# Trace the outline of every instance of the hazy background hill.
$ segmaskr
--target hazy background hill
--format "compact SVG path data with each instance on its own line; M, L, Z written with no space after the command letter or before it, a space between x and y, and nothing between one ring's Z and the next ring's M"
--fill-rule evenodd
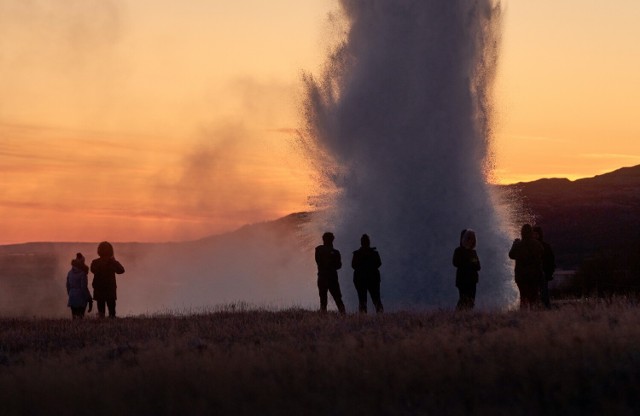
M192 305L209 306L242 301L258 305L316 307L315 268L312 249L320 241L310 239L304 230L312 213L296 213L277 220L245 226L233 232L182 243L115 243L116 255L126 268L126 274L118 278L119 314L155 312L164 309L187 311ZM521 205L522 219L533 218L545 231L546 239L554 248L559 268L579 271L580 278L571 283L580 287L572 293L579 294L614 283L618 289L640 291L640 165L589 178L572 181L565 179L543 179L531 182L498 187L499 191ZM47 242L0 246L0 315L67 315L65 281L70 261L79 250L89 261L94 258L98 242L54 243ZM355 305L355 293L344 289L347 304ZM347 274L342 281L350 281Z
M558 266L565 268L574 269L580 266L586 258L602 251L624 249L640 242L640 166L623 168L613 172L589 178L572 181L565 179L541 179L536 181L505 186L501 189L520 195L524 210L534 217L537 224L542 226L545 233L545 239L552 244L555 249Z
M308 220L308 213L298 213L273 221L245 226L233 232L182 243L114 243L116 257L126 268L125 274L117 278L118 290L118 314L139 314L166 311L188 312L194 308L228 304L241 301L260 306L310 306L317 296L315 285L312 243L306 240L300 229ZM37 315L58 316L67 314L65 281L71 260L79 250L86 256L88 265L96 256L97 242L85 243L34 243L0 246L0 315Z

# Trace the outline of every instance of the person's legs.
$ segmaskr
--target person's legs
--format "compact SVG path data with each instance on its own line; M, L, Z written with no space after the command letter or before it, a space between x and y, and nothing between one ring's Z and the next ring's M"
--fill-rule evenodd
M320 311L322 312L326 312L327 310L328 297L327 295L328 287L326 279L318 279L317 283L319 292L320 302Z
M354 280L354 284L357 292L359 304L359 312L363 313L367 313L367 288L366 283L359 280Z
M548 288L548 281L546 277L542 281L540 293L541 299L541 300L544 306L548 309L551 307L550 302L550 300Z
M380 288L380 281L369 281L368 284L368 290L377 313L383 313L383 306L381 301Z
M345 314L346 312L344 304L342 300L342 296L338 279L331 279L329 282L328 289L332 296L340 313Z
M105 316L105 301L103 300L97 300L98 317L100 318L104 318Z
M109 300L106 302L108 309L110 318L115 318L116 316L116 301L114 298L113 300Z
M71 307L72 317L72 319L82 319L84 316L85 312L85 308L83 307Z
M526 281L517 283L520 293L520 309L525 309L529 308L536 307L540 301L539 290L539 284Z
M466 294L467 296L467 302L469 309L473 309L475 305L476 289L476 285L475 283L471 283L468 288L468 290Z

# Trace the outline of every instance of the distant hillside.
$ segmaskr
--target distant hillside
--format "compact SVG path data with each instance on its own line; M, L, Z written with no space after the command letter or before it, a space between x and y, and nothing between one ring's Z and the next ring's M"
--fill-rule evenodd
M640 166L619 169L610 173L573 181L565 179L542 179L526 183L520 183L501 187L502 189L519 195L525 209L535 216L536 223L543 227L546 240L552 244L556 252L559 266L566 268L576 268L590 255L607 250L620 250L636 244L640 241Z
M276 220L245 226L235 231L188 242L172 243L114 243L117 258L124 266L127 272L118 278L118 297L124 314L138 314L170 308L174 309L206 307L242 301L258 305L282 302L295 302L304 306L316 297L313 257L307 254L313 247L299 230L309 217L308 213L296 213ZM70 262L77 252L82 252L89 262L96 257L97 242L38 242L0 246L0 315L37 316L63 316L67 315L65 281Z

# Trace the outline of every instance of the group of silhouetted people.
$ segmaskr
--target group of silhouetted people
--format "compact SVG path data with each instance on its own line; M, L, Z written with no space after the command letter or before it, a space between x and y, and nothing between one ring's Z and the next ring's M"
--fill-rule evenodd
M91 312L94 299L97 303L98 316L103 319L107 308L110 318L116 318L116 274L121 274L125 272L123 265L115 259L113 246L109 242L103 241L98 246L97 253L99 257L93 260L89 268L85 263L85 258L81 253L77 253L75 258L71 262L71 269L68 273L66 285L68 296L68 305L71 309L73 319L83 318L87 310ZM88 274L90 270L94 275L92 283L93 291L93 297L88 289Z
M520 308L528 308L543 305L549 309L550 305L548 282L552 280L555 269L555 257L550 245L544 241L542 227L525 224L521 230L521 238L515 239L509 253L509 257L515 260L515 281L520 293ZM353 280L358 296L359 312L367 313L367 292L370 296L378 314L383 311L380 292L380 273L381 259L377 249L371 246L369 235L365 234L361 236L361 247L353 252L352 267L354 269ZM456 269L455 285L459 293L459 299L456 306L458 310L473 309L475 305L476 289L479 280L480 260L476 250L477 239L475 231L471 229L463 229L460 235L460 244L453 252L453 264ZM333 247L334 236L330 231L322 235L323 244L315 247L315 260L318 268L317 281L320 299L320 312L327 312L328 292L332 295L339 312L345 315L345 308L342 298L337 272L342 266L341 256L339 251Z
M550 301L548 287L548 282L552 280L555 269L555 257L550 245L544 239L542 228L537 226L533 227L529 224L524 224L521 229L521 238L516 238L509 252L509 257L515 261L515 281L520 293L520 308L527 308L534 307L541 304L548 308L550 307Z
M103 318L108 308L109 318L115 318L117 294L116 274L124 273L124 267L115 259L113 246L109 242L103 241L98 246L97 253L99 257L92 261L90 267L86 266L84 256L79 252L71 262L71 269L68 273L66 285L68 296L68 305L71 309L73 319L83 318L87 310L91 312L94 299L97 303L98 316ZM541 304L548 308L550 304L548 282L552 279L555 268L554 254L549 244L544 241L542 228L524 224L521 230L521 238L515 239L508 256L515 261L515 281L520 293L520 308L530 308ZM368 234L362 234L360 241L360 248L354 251L351 263L353 270L353 281L358 297L358 309L360 313L367 313L367 295L369 295L377 313L383 313L380 289L381 277L379 269L382 264L380 255L375 247L371 247L371 242ZM477 242L475 230L465 228L460 235L460 244L453 252L453 264L456 268L455 285L459 291L458 310L472 309L475 305L476 289L479 280L480 260L475 249ZM340 313L346 314L337 272L342 266L341 253L333 247L334 236L330 231L322 235L323 244L315 247L315 259L317 266L317 284L319 292L321 313L327 311L328 293L331 294ZM88 285L88 274L90 270L94 276L92 281L93 295L91 295Z
M369 235L365 234L361 238L361 247L353 252L352 265L354 272L353 281L358 295L359 305L359 310L362 314L367 312L367 292L370 295L377 313L383 313L383 307L380 295L380 285L381 279L379 269L381 265L381 258L375 247L371 247ZM341 256L339 251L333 247L334 234L327 232L322 235L323 244L315 247L315 260L318 268L317 279L320 301L320 312L327 312L328 292L332 295L339 312L344 315L346 311L343 302L337 272L342 266Z
M520 309L536 307L540 305L551 308L548 287L548 282L552 280L555 269L555 257L550 245L544 241L542 228L538 226L533 227L529 224L524 224L521 229L521 238L516 238L508 254L511 259L515 260L515 281L520 294ZM479 258L475 250L476 242L476 236L474 230L466 229L461 231L460 240L460 246L454 250L453 259L453 265L457 268L456 275L456 286L459 292L459 300L457 306L458 310L473 309L475 302L476 288L479 272L481 268Z

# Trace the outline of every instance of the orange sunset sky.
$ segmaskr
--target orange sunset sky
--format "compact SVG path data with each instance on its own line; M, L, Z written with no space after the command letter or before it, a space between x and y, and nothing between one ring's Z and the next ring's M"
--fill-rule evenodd
M34 241L158 241L194 239L309 208L308 197L315 191L308 166L291 143L300 124L301 71L318 72L333 38L326 15L338 8L336 0L188 0L0 0L0 244ZM544 177L587 177L640 163L640 24L640 1L503 0L502 55L495 90L495 179L502 184Z

